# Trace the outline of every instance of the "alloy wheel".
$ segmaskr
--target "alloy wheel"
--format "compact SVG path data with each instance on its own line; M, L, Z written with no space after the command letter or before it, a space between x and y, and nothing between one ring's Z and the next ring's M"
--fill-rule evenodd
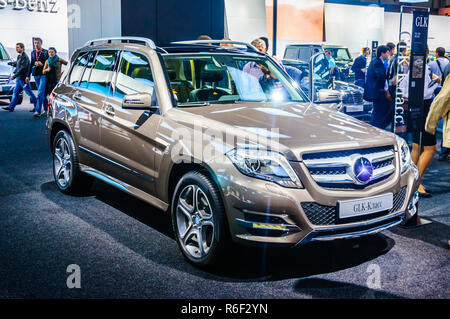
M211 247L214 236L214 225L213 214L211 206L207 196L199 186L195 185L188 185L181 191L177 201L176 216L178 235L181 244L184 250L191 256L195 258L201 258L207 255Z
M65 138L61 137L57 142L55 146L54 155L54 168L55 178L58 184L64 189L69 183L71 175L72 162L69 149L68 144Z

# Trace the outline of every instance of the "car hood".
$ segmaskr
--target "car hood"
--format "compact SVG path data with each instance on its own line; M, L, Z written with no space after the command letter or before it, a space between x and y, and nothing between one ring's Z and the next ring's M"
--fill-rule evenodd
M304 151L312 151L361 147L371 147L379 145L395 144L394 134L376 128L340 112L331 111L327 106L322 106L306 103L289 103L277 104L269 102L262 103L223 104L207 106L183 108L174 108L170 113L172 119L176 119L184 125L194 127L195 122L200 123L203 128L217 130L240 137L247 136L252 140L257 139L259 144L264 144L265 138L275 139L275 144L279 146L279 151L285 152L290 151L294 152L297 159Z
M11 71L12 67L7 64L10 61L2 61L4 60L0 61L0 76L7 76L11 75Z
M335 88L339 90L346 90L359 91L363 92L364 90L364 89L354 84L348 83L343 81L336 80L334 81L335 85Z

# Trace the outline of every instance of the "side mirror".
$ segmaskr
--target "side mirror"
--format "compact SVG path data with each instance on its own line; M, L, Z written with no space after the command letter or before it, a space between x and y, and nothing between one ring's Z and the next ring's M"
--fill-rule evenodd
M154 111L159 109L153 106L156 104L153 99L153 95L152 95L148 93L138 93L136 94L130 94L126 95L123 99L122 106L123 109L148 110Z

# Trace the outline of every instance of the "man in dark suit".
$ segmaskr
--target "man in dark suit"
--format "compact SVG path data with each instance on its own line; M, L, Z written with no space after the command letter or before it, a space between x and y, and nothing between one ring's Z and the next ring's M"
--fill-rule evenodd
M383 45L377 48L377 57L371 61L367 73L364 95L365 100L373 102L374 106L371 119L370 124L379 128L384 129L392 122L393 111L392 105L389 100L391 98L388 90L386 69L383 62L388 58L389 47Z
M358 57L355 59L354 63L351 68L352 70L355 74L355 85L357 85L364 88L366 70L367 66L367 58L370 54L370 48L366 47L362 49L362 54Z

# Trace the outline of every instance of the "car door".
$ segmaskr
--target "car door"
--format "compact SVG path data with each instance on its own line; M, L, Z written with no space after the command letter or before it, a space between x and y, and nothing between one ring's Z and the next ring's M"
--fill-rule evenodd
M58 97L66 99L75 106L74 110L68 110L72 120L74 121L74 137L79 147L79 151L80 162L92 167L98 167L102 163L91 153L100 149L101 145L100 140L100 119L102 111L103 102L105 95L100 92L94 91L89 89L89 80L96 56L96 51L81 52L76 59L68 79L68 89L64 95Z
M161 118L158 112L152 112L148 110L126 109L122 107L123 98L128 94L143 93L151 93L155 106L157 98L150 60L147 56L142 53L130 51L122 51L115 72L110 91L104 103L101 130L101 136L104 156L110 160L105 167L106 173L128 184L151 194L155 194L154 183L158 173L155 169L155 151L159 150L156 141L157 131Z

